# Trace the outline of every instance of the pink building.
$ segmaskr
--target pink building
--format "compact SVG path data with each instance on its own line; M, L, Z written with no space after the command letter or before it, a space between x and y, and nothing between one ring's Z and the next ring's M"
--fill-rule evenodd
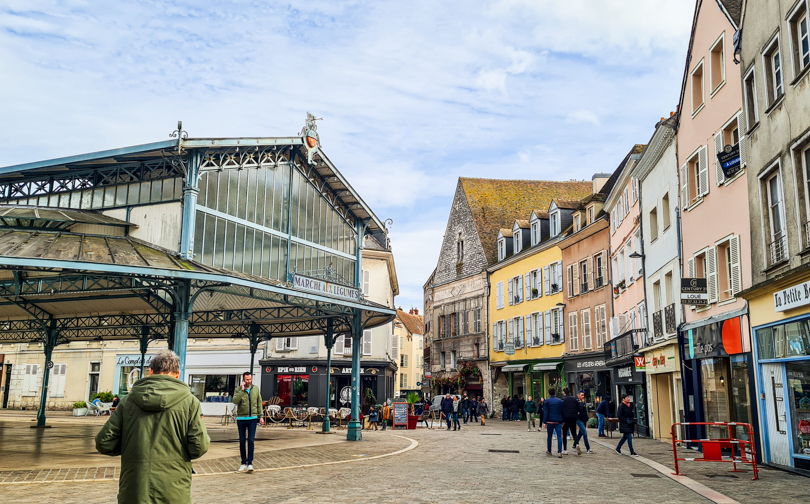
M751 285L751 253L746 166L745 130L739 68L733 61L733 37L737 28L732 14L740 2L721 2L722 10L715 1L697 0L679 105L680 118L677 133L677 155L681 190L679 207L682 233L682 275L686 283L692 278L706 279L708 303L701 306L685 305L684 324L680 329L685 415L686 422L752 422L751 400L754 395L749 386L748 374L751 363L750 342L746 302L737 294ZM725 169L716 156L728 150L724 155ZM705 433L712 436L721 435L718 430ZM733 156L739 151L739 163Z

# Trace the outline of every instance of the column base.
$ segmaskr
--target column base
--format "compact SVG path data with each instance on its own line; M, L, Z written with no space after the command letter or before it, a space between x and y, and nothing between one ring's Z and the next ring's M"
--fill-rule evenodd
M362 430L360 422L356 420L351 420L348 426L347 439L349 441L362 441Z

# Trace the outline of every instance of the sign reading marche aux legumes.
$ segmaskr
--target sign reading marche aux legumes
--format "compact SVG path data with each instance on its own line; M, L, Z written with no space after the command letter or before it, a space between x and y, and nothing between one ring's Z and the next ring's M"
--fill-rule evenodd
M327 282L323 280L308 277L296 274L293 279L293 283L295 288L329 295L354 300L359 300L360 296L359 289L354 288L343 285Z
M707 278L681 278L681 303L687 305L708 305L708 299Z
M775 311L786 311L798 307L810 304L810 280L801 284L795 285L778 291L773 294Z
M725 145L723 151L717 153L717 159L723 171L724 177L728 179L732 178L741 171L739 144L733 146L729 145Z

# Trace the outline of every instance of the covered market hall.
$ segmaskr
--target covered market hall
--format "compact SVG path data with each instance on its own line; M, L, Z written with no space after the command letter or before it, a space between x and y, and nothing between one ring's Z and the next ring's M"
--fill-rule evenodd
M250 348L250 361L243 364L252 371L259 344L275 338L321 335L328 350L339 336L350 335L358 343L365 329L392 322L396 311L365 299L359 286L364 238L386 243L388 230L322 151L315 118L309 113L304 128L296 136L272 138L190 138L179 123L170 140L0 168L0 346L38 348L41 362L12 372L10 363L2 368L7 374L4 402L8 400L8 386L12 374L39 390L37 426L45 426L50 381L65 378L53 361L54 349L85 348L125 340L136 342L141 374L150 343L161 342L181 356L181 379L186 382L187 341L241 341ZM360 344L353 344L351 415L347 439L361 440L359 417Z

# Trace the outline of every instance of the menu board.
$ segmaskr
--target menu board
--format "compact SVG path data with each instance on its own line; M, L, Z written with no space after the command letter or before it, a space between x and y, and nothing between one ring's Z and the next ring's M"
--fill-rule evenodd
M394 429L399 425L407 429L408 409L408 404L404 402L397 402L393 404L393 425Z

